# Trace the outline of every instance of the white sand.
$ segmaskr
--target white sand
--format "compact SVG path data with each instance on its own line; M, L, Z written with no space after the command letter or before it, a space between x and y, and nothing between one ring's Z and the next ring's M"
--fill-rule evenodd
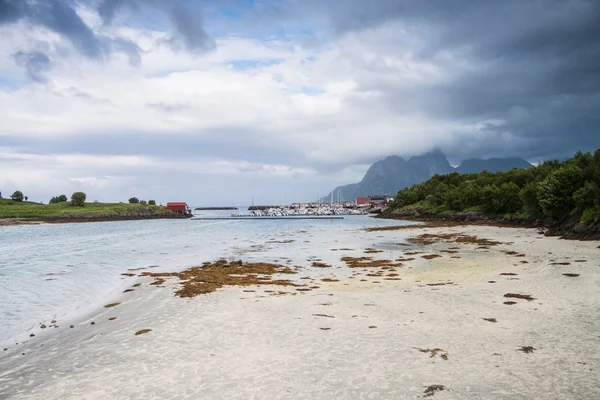
M536 230L470 226L378 232L344 232L334 237L297 233L292 244L270 245L256 252L239 252L244 260L275 259L304 267L298 277L310 275L321 288L308 292L296 292L292 287L229 288L191 299L173 297L174 280L165 288L148 287L149 278L135 292L124 294L121 306L104 310L70 330L66 325L54 330L57 334L44 333L0 355L0 398L37 399L151 399L255 399L290 398L406 399L422 397L427 386L437 384L447 388L431 397L437 399L600 399L600 243L570 241L541 237ZM392 259L414 250L443 255L430 261L419 258L396 270L402 281L364 276L377 270L348 269L340 260L343 255L362 256L367 247L386 249L372 257ZM486 251L469 244L441 243L413 248L395 245L405 236L438 232L460 232L514 244L503 244ZM313 269L307 259L313 256L335 264L331 269ZM421 352L417 349L439 348L447 352L448 360ZM533 301L503 298L506 293L527 294L537 298ZM294 292L298 295L272 296L264 290ZM451 247L461 247L458 254L438 253ZM537 349L529 355L517 349L527 345ZM319 279L334 276L341 281L323 284ZM525 253L525 257L508 256L503 250ZM151 328L152 332L134 337L136 330ZM330 251L347 246L355 251ZM565 277L562 273L578 273L580 277ZM516 300L516 305L503 305L503 301ZM550 265L554 262L567 262L571 265ZM450 281L451 285L427 286ZM497 318L497 324L481 318Z

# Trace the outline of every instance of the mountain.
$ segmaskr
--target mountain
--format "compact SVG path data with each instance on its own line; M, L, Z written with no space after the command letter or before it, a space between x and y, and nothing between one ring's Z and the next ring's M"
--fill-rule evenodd
M373 164L367 171L362 180L358 183L338 187L326 197L322 198L322 201L327 202L333 199L335 202L338 198L344 201L354 201L356 197L370 196L376 194L382 194L395 195L398 190L411 185L422 182L430 178L436 174L444 174L452 172L454 169L448 162L443 153L439 151L433 151L423 155L412 157L407 161L398 156L390 156Z
M443 153L439 149L419 156L413 156L407 161L398 156L389 156L382 160L376 162L369 168L361 181L357 183L337 187L327 196L320 200L327 203L331 200L354 201L356 197L364 197L377 194L382 195L386 194L393 196L401 189L427 180L437 174L446 174L454 172L465 173L479 172L486 170L491 172L504 171L516 168L527 168L532 165L523 159L515 158L500 159L496 158L485 160L470 159L463 161L459 167L455 169L451 166Z
M468 173L474 173L481 172L485 170L492 172L507 171L516 168L528 168L532 166L530 163L520 158L506 158L502 159L498 158L491 158L486 160L476 159L471 159L465 160L456 168L456 172L463 174Z

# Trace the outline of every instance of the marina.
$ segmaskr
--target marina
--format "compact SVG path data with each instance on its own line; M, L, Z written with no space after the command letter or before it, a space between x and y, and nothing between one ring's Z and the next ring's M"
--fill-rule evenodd
M311 215L303 216L272 216L244 215L236 215L238 216L222 217L193 217L192 220L338 220L345 218L342 216L326 216L328 215L320 216Z

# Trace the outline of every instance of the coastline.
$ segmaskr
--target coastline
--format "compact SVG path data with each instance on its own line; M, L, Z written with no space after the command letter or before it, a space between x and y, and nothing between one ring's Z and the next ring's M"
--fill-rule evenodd
M152 285L156 277L131 278L142 285L120 295L115 306L101 309L77 322L72 329L62 325L50 335L35 337L1 355L0 394L13 398L108 397L168 397L247 398L253 396L291 398L347 397L412 398L424 396L431 387L436 398L528 399L533 398L592 398L600 396L597 379L600 357L595 350L595 334L600 328L596 315L600 302L595 293L600 282L598 243L565 241L539 235L536 229L483 226L448 225L373 230L364 234L344 233L324 241L310 232L281 234L271 252L243 251L239 258L269 261L299 267L293 279L307 287L248 286L219 288L216 292L185 299L173 295L180 281L168 277L164 283ZM370 257L374 260L390 260L403 266L350 268L343 257ZM533 298L506 298L511 293ZM331 267L314 267L314 261ZM25 387L20 384L22 378L30 383ZM152 331L134 335L145 328Z
M123 215L119 214L109 215L75 215L52 216L46 217L16 218L0 218L0 226L31 225L50 224L73 223L100 222L123 221L165 219L188 219L192 217L178 214L147 215L143 214L139 215Z
M558 236L563 239L578 240L600 240L600 222L589 221L585 222L580 222L580 215L574 215L558 223L550 220L534 219L507 218L500 216L487 215L483 213L467 212L459 212L448 214L435 213L421 209L412 209L408 210L398 210L382 212L374 216L374 218L397 220L417 221L427 223L431 226L474 225L540 229L544 230L544 235L549 236Z

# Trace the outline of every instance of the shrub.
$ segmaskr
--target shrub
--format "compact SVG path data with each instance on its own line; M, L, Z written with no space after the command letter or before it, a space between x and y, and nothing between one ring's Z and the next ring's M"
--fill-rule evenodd
M573 199L575 206L578 211L583 211L590 208L593 208L595 204L599 201L600 197L600 190L596 184L596 183L588 181L581 187L573 193Z
M86 198L86 194L82 192L74 192L71 197L71 204L74 206L83 206L85 202Z
M68 201L68 199L66 195L63 194L58 196L50 198L49 204L64 202Z
M581 170L575 166L565 166L550 173L544 180L539 183L537 193L540 206L545 215L551 216L555 218L560 218L569 213L574 206L573 194L579 188L582 175Z
M156 204L155 200L149 200L148 203L150 205L156 205Z
M23 193L21 191L17 190L11 195L11 199L15 201L23 201L24 197Z
M132 197L128 199L129 203L134 204L135 204L139 203L139 199L136 197Z
M529 182L522 188L520 194L521 200L525 208L525 210L529 215L534 217L539 215L542 213L537 196L537 182Z
M140 202L139 200L139 204L143 205L147 205L147 202L145 200L141 200Z

